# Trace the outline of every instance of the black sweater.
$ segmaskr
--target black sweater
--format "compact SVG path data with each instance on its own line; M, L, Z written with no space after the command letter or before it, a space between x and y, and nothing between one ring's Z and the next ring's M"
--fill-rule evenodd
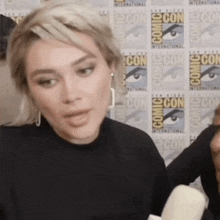
M153 142L147 134L137 129L106 118L101 127L100 136L93 143L86 145L75 145L68 142L59 137L47 123L40 127L34 125L18 127L3 127L1 130L0 171L0 205L4 219L11 220L60 220L85 220L112 219L116 220L125 219L147 219L149 213L160 215L161 211L170 191L164 163Z
M168 165L167 170L169 178L173 182L174 186L181 184L185 184L187 185L194 181L197 177L201 176L201 180L204 190L207 195L209 199L209 210L213 213L215 217L220 216L220 197L218 191L218 185L216 179L214 166L212 162L210 143L215 133L219 128L218 126L211 125L203 131L191 145L187 148L175 159Z

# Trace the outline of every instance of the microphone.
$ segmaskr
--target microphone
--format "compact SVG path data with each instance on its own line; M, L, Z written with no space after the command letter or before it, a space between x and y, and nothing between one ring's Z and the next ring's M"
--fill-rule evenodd
M173 190L168 198L166 203L163 209L161 219L164 220L201 220L205 209L206 207L206 203L205 198L203 194L197 190L191 187L183 185L179 185Z
M160 217L153 215L149 215L149 216L148 220L161 220L161 217Z

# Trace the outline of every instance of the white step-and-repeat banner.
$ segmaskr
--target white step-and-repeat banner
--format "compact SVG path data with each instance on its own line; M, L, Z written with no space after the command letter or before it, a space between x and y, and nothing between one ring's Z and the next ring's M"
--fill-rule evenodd
M153 139L167 166L185 147L192 142L205 127L212 123L214 111L220 101L220 0L97 0L73 0L73 2L90 4L99 9L101 14L108 17L121 44L125 65L124 76L128 93L123 100L117 102L115 108L109 113L112 118L140 129L148 133ZM0 0L0 12L18 22L34 8L52 3L65 2L61 0ZM194 186L200 188L196 182Z

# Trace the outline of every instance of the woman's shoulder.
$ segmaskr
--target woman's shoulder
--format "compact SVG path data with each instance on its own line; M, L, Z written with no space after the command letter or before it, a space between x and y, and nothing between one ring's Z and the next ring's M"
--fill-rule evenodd
M8 141L12 142L13 141L18 141L20 139L24 138L32 133L35 128L34 128L35 126L34 125L30 125L14 126L1 125L0 128L0 135L1 143Z
M19 158L22 153L23 152L30 149L30 146L32 146L32 150L35 143L34 141L38 138L34 138L39 136L38 133L39 128L34 125L23 125L21 126L1 126L0 131L0 160L2 157L9 158L14 158L15 162L17 157Z
M155 147L154 143L151 137L145 132L139 129L123 123L111 119L107 119L108 121L108 126L111 130L111 136L112 136L121 142L132 143L137 147L141 145L142 147L143 145L146 147Z
M21 127L16 126L12 126L2 125L0 127L0 138L2 139L8 137L13 137L15 135L20 133Z
M130 158L130 157L139 161L143 161L150 166L154 165L154 169L161 169L164 167L164 163L151 137L145 132L139 129L120 122L114 120L108 119L111 134L110 138L115 141L114 146L116 146L117 152L120 152L120 156L121 155L126 158ZM155 161L157 161L157 164L155 164Z
M139 129L124 123L111 119L108 118L107 120L110 121L107 123L109 123L111 128L113 132L118 133L121 135L124 134L126 134L128 138L128 135L135 136L141 137L144 138L150 138L150 136L145 132Z
M0 130L3 132L17 132L21 131L20 132L24 130L28 130L34 127L34 124L26 124L18 126L11 125L5 124L1 125L0 126Z

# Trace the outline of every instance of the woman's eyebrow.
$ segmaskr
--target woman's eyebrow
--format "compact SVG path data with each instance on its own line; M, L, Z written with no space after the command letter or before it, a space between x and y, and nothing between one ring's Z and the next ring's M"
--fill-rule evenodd
M39 74L50 73L54 73L58 72L54 69L50 68L45 68L41 69L37 69L35 70L31 73L31 77L33 77ZM92 58L96 58L96 56L94 54L90 53L88 54L87 54L84 56L76 60L71 63L71 66L74 66L79 64L87 59Z
M78 65L80 63L86 60L87 59L92 58L96 58L96 56L94 54L90 53L86 55L73 62L71 65L72 66Z
M35 70L31 73L31 77L33 77L39 74L48 73L55 73L57 72L53 69L49 68L44 68L46 69L37 69Z

